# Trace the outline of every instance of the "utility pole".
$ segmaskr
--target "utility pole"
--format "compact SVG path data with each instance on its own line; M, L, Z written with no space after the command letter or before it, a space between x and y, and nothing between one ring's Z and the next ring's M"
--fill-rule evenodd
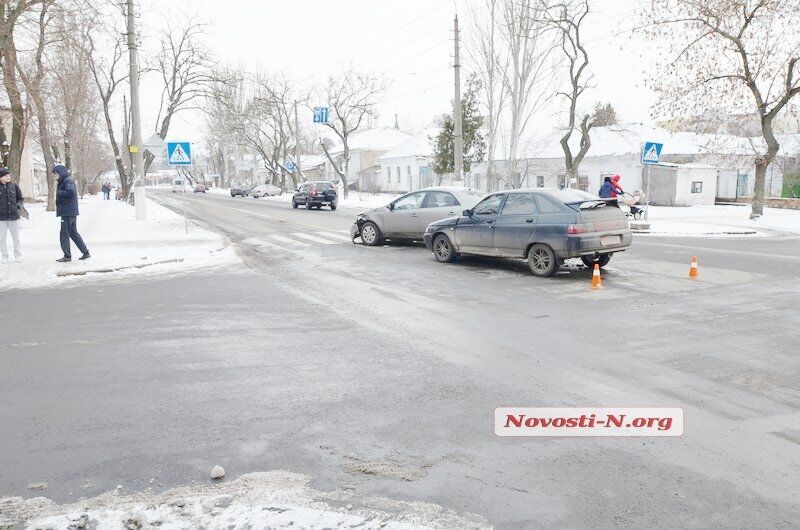
M454 21L454 70L455 74L454 111L454 179L460 181L463 177L463 142L462 119L461 97L460 82L460 65L459 42L459 32L458 19L456 14Z
M302 176L300 158L300 150L299 148L300 136L298 114L298 102L296 99L294 102L294 110L295 132L295 139L294 156L297 176L302 180Z
M143 160L140 115L139 86L139 71L134 12L134 0L127 0L127 41L129 50L131 107L131 144L128 149L132 154L132 175L134 179L134 197L136 220L147 220L145 190L143 179Z

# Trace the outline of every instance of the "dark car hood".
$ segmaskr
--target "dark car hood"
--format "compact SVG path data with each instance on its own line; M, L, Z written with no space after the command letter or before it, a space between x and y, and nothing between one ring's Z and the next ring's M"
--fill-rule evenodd
M462 216L454 216L456 217L451 217L435 221L428 226L441 227L453 226L457 225L459 220Z

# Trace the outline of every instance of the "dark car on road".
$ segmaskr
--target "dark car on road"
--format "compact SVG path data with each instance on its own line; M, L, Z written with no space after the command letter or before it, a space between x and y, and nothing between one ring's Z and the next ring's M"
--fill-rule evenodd
M439 262L451 262L460 254L467 254L502 257L527 258L533 274L539 276L552 276L567 258L580 258L588 266L598 265L605 266L615 252L623 251L631 245L632 233L623 212L595 196L580 190L537 188L494 193L488 196L472 209L464 210L461 216L434 222L428 225L424 237L425 245Z
M297 189L292 198L292 206L297 209L300 205L304 205L309 210L313 208L321 209L321 207L325 205L329 206L331 210L336 210L338 201L338 196L335 184L329 181L315 181L304 183Z
M231 197L245 197L251 195L251 188L244 186L236 186L232 187L230 191Z

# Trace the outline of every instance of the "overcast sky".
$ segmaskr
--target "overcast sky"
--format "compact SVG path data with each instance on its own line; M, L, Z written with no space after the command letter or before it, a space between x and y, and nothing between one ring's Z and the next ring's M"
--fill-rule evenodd
M144 46L152 50L157 44L149 35L166 17L183 17L188 9L210 24L206 39L220 61L253 69L290 72L307 81L320 80L350 64L355 68L385 75L391 84L379 107L379 125L393 125L396 112L401 129L415 132L430 124L437 115L449 110L453 92L453 17L457 8L463 31L467 31L477 16L479 21L484 13L468 0L408 0L401 2L377 2L373 0L346 0L328 1L306 0L279 1L269 0L142 0L140 21L145 39ZM645 87L646 61L643 57L641 39L629 30L640 23L635 10L647 1L604 0L592 2L592 12L586 22L584 38L589 49L596 88L587 94L586 102L611 101L623 121L649 121L653 96ZM169 137L199 141L203 139L202 118L187 112L174 122ZM153 132L159 93L151 80L143 86L143 135L146 139ZM558 104L553 102L531 127L550 130L559 123ZM462 49L465 78L470 66L465 34Z

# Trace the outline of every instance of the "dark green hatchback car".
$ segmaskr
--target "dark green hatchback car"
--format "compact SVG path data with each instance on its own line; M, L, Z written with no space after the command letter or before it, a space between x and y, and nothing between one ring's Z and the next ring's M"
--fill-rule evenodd
M557 271L566 258L580 258L588 267L598 263L603 268L614 253L623 251L631 245L632 233L623 212L595 196L580 190L566 189L535 188L499 192L489 195L472 209L464 210L462 215L434 222L427 226L424 236L426 246L439 262L451 262L460 254L506 257L527 258L532 272L538 276L550 276Z

